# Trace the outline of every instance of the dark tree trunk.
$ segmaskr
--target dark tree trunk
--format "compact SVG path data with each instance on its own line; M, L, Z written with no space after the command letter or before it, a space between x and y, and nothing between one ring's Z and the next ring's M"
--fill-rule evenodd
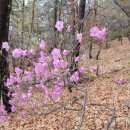
M80 43L79 42L75 43L77 44L74 49L73 52L71 61L70 70L71 75L72 74L78 70L78 62L75 61L75 57L78 57L80 54ZM83 31L83 21L81 23L81 20L83 20L85 13L85 10L86 0L80 0L79 9L79 13L78 11L79 16L79 20L78 31L79 33ZM73 25L73 36L75 33L75 28ZM71 87L70 86L69 88L68 88L71 93L72 91ZM74 19L73 23L74 22L73 24L75 24L75 19ZM74 12L73 13L74 15Z
M85 13L85 10L86 0L80 0L79 7L79 13L78 11L79 17L79 22L78 31L79 33L83 31L83 21L81 23L81 20L83 20ZM78 62L76 62L75 63L74 58L79 56L80 54L80 44L78 41L77 44L74 49L72 57L73 57L73 58L70 69L72 74L76 71L77 71L78 67Z
M56 48L58 43L57 39L59 36L59 32L58 34L56 27L55 29L55 25L58 19L58 6L59 0L55 0L54 3L54 35L55 35L54 39L55 37L54 41L54 45L51 49L50 47L50 52L54 49L52 48Z
M58 0L55 0L54 4L55 8L54 9L54 31L57 31L55 27L55 25L57 21L57 12Z
M10 112L11 112L11 107L9 103L10 97L8 95L9 90L8 89L5 85L4 87L4 81L5 83L9 75L9 71L7 59L6 58L8 54L7 53L4 48L3 51L1 48L2 54L1 56L0 54L0 98L2 98L3 102L3 103L5 106L7 111ZM9 26L9 22L11 6L12 1L10 0L0 0L0 49L2 46L2 42L6 42L4 41L8 42L8 36Z

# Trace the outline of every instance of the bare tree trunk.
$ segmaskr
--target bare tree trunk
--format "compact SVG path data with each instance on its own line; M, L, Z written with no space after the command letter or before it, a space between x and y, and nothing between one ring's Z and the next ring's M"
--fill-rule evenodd
M0 99L2 96L3 104L4 104L7 111L7 112L11 112L11 107L9 103L10 97L8 95L9 90L4 84L9 76L9 70L8 65L7 58L6 58L8 54L4 48L3 50L0 51L2 51L2 55L0 55ZM0 50L2 46L2 42L8 41L8 37L9 25L10 14L12 2L12 0L0 0Z
M54 39L54 47L49 48L52 49L50 51L52 51L53 48L56 48L58 43L57 40L57 38L59 34L57 31L57 29L55 27L56 21L57 23L58 15L58 6L59 0L55 0L54 3L54 36L55 34Z
M24 19L25 6L25 1L23 0L22 5L22 48L23 50L24 42L24 23L25 17Z
M31 13L32 13L32 16L31 17L33 17L31 18L31 26L30 26L29 37L28 37L27 51L29 47L31 42L31 37L33 36L33 31L34 31L34 18L35 18L35 3L36 3L36 0L33 0L33 3L32 3L32 12ZM22 32L23 32L22 37L23 37L22 44L24 44L24 23L22 23ZM23 15L23 20L22 21L24 20L24 11L22 12L23 14L22 15ZM24 6L24 3L23 3L23 6ZM23 7L24 8L24 7ZM24 9L23 10L24 10Z
M54 10L54 31L56 31L55 25L57 21L57 12L58 0L55 0L54 7L55 5Z
M86 0L80 0L79 9L79 22L78 31L79 33L83 31L83 21L81 23L81 20L83 20L85 13L85 10ZM80 44L78 41L77 44L74 49L72 56L73 58L70 69L72 74L76 71L77 71L78 67L78 62L75 62L74 58L79 56L80 52Z
M25 11L25 0L23 0L22 3L22 31L21 38L22 36L21 43L22 49L24 49L24 24L25 16L24 18L25 13L24 15ZM21 70L22 69L24 60L22 59L21 58L20 65Z
M32 9L32 15L31 28L31 33L33 33L34 20L35 7L36 0L33 0Z
M72 29L72 33L74 37L75 35L76 30L75 32L76 29L76 23L75 22L76 18L75 17L76 13L75 4L75 0L71 0L71 5L72 19L72 25L71 23Z

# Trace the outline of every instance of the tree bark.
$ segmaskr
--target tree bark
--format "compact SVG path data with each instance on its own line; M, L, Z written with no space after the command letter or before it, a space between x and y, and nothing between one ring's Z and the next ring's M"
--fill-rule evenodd
M1 53L0 58L0 101L2 97L3 103L4 106L5 104L5 107L7 111L7 112L11 112L11 107L9 103L10 97L8 95L9 90L4 84L9 76L9 70L8 66L7 57L8 54L4 48L2 51L1 47L2 49L2 42L8 42L8 38L9 24L10 14L12 2L12 0L0 0L0 47L2 55Z
M79 16L79 20L78 31L79 33L83 31L83 19L85 14L85 10L86 0L80 0L79 7L79 13L78 11ZM76 56L77 58L80 54L80 44L78 41L77 44L74 49L72 56L73 58L70 68L72 74L77 71L78 67L78 62L74 62L76 61L74 60Z

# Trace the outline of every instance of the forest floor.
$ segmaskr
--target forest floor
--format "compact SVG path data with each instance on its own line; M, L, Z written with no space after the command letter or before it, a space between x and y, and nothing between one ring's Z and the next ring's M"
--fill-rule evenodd
M87 103L85 112L83 125L81 130L107 130L108 122L113 119L112 123L109 130L130 130L130 44L125 37L123 40L123 45L121 45L119 41L115 40L111 44L110 48L102 50L98 62L94 59L89 61L86 56L84 59L83 64L89 64L90 66L99 65L99 76L95 78L92 82L88 83L81 83L80 86L87 91ZM8 122L0 125L0 130L75 130L79 123L80 119L81 111L76 111L76 109L80 107L77 105L73 105L70 103L66 106L71 110L65 110L62 100L64 99L64 103L72 97L76 96L81 93L73 89L72 93L69 93L67 89L65 89L61 101L54 106L52 111L52 106L46 108L42 108L35 110L31 110L27 108L20 110L23 112L27 109L30 114L26 116L21 117L19 113L14 114L10 114L9 117ZM124 77L125 83L120 86L117 82L119 78ZM47 115L43 114L47 112L49 113ZM39 97L41 94L36 95ZM79 102L82 103L82 101ZM112 118L115 117L117 118Z

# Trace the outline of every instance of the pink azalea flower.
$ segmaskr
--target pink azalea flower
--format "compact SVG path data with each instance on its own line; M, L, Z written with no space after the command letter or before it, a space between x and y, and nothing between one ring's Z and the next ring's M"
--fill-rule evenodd
M60 60L60 64L61 68L63 68L64 69L68 67L68 62L64 61L65 60Z
M76 41L77 39L79 43L81 43L83 38L82 33L78 33L77 36Z
M7 111L5 110L3 111L2 112L3 115L7 115Z
M64 57L65 55L66 57L69 53L69 51L65 50L63 52Z
M42 73L42 69L40 68L42 68L42 64L40 63L36 63L34 64L35 66L35 73L38 74Z
M31 107L34 111L36 109L36 105L32 105Z
M2 49L6 49L4 50L9 51L10 45L9 47L8 42L3 42L2 47Z
M14 93L10 95L14 98L17 98L19 95L16 93Z
M0 111L4 111L5 110L5 106L4 105L0 105Z
M34 72L24 71L25 78L26 76L28 80L32 80L34 76L33 73Z
M99 28L96 26L94 26L94 27L90 29L90 36L95 37L93 36L97 36L99 32Z
M63 29L64 27L63 21L57 21L55 27L60 33Z
M23 70L19 69L20 68L15 68L15 72L17 75L18 76L23 73Z
M41 57L39 58L39 62L47 62L51 61L52 58L48 56L47 55L47 54L42 51L40 53Z
M62 81L58 83L58 86L64 87L65 84L63 80Z
M17 112L17 108L13 105L12 107L11 105L11 110L13 113Z
M101 40L105 40L106 38L106 28L103 28L102 30L98 32L97 37L97 38Z
M44 100L45 98L44 102L44 105L47 105L48 103L49 97L48 93L46 96L45 94Z
M22 57L23 53L23 51L19 48L17 48L12 51L12 55L14 58L18 58Z
M46 63L36 63L34 64L35 66L35 72L37 75L38 76L43 76L44 73L47 69L48 68L48 64Z
M105 40L106 36L106 28L104 28L101 30L99 30L99 28L95 26L94 27L90 29L90 36L95 37L96 37L100 40Z
M6 80L8 81L4 84L7 86L20 84L22 81L20 78L12 76L11 76Z
M32 57L30 56L36 55L36 51L32 49L27 51L27 56Z
M53 62L54 69L55 68L61 67L60 66L60 60L59 59L55 59Z
M45 78L49 78L51 75L52 74L48 71L45 71L44 74Z
M58 69L59 68L54 68L53 73L55 75L59 75L60 73Z
M3 115L7 115L7 112L4 105L0 105L0 111L1 111Z
M29 114L26 112L25 111L22 115L23 118L27 118Z
M44 51L46 47L46 43L43 39L39 45L40 49L42 49Z
M32 92L28 92L27 94L28 98L31 98L32 96Z
M45 94L49 94L49 92L47 86L46 86L42 83L41 82L41 87L45 93Z
M9 103L12 107L14 104L15 103L11 100L9 100Z
M80 57L78 56L79 57L75 57L75 62L79 62L80 61Z
M0 105L0 110L1 112L5 111L5 106L4 105Z
M125 81L123 77L122 77L116 82L119 82L117 83L121 85L125 84Z
M46 86L42 83L41 82L41 87L45 93L45 98L44 96L45 99L44 104L47 104L49 97L50 94L48 89L47 86Z
M28 51L27 50L23 50L22 49L21 54L22 57L26 57L28 55Z
M78 82L80 79L79 74L80 73L76 72L70 77L70 81L73 82Z
M7 121L7 117L5 116L0 116L0 122L1 122L3 123Z
M55 47L51 53L53 57L53 59L57 59L61 58L61 51L58 49L56 48Z
M92 69L92 72L96 73L97 71L97 67L95 66L93 67L92 67L91 71Z
M82 75L84 73L86 69L84 67L80 67L79 70L79 71Z
M51 94L51 96L53 100L57 100L61 95L62 90L62 86L56 85L54 86L54 90Z

